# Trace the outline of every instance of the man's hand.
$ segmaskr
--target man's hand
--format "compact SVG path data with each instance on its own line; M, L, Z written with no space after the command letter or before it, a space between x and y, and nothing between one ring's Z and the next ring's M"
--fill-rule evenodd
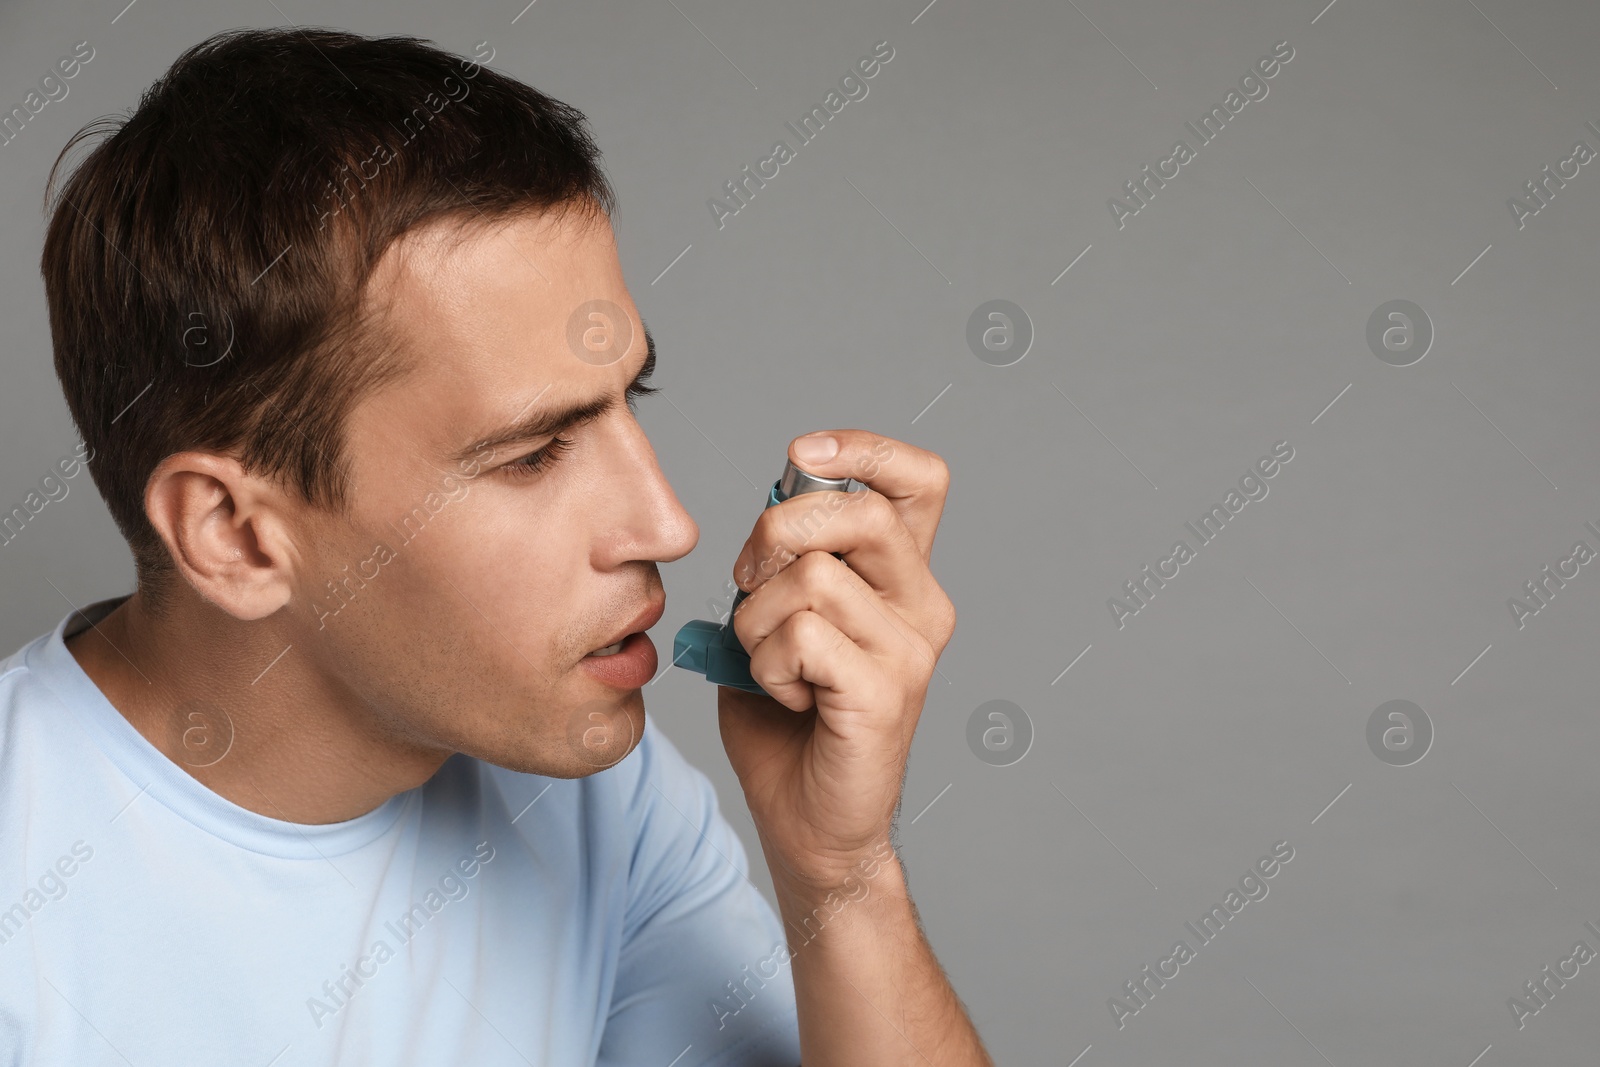
M763 510L735 565L735 581L750 592L735 611L733 630L751 657L750 674L771 696L718 687L722 739L757 826L788 936L803 1058L808 1067L869 1063L879 1066L994 1067L923 933L897 857L881 862L901 793L907 757L935 664L955 629L955 609L927 565L950 481L946 464L930 452L859 430L835 430L838 452L819 458L803 449L817 434L790 443L794 463L818 477L852 477L868 488L859 493L805 493ZM868 879L871 895L854 892L859 871Z
M790 444L794 463L817 477L852 477L868 488L855 493L824 491L799 495L763 510L733 569L736 583L749 592L732 619L735 633L751 657L750 674L771 696L718 687L720 733L772 862L783 865L773 876L796 888L830 890L886 840L899 802L910 745L937 659L949 642L957 619L953 604L928 569L930 553L948 490L949 469L937 454L861 430L833 430L839 448L830 458L817 458L803 449L820 438L810 434Z

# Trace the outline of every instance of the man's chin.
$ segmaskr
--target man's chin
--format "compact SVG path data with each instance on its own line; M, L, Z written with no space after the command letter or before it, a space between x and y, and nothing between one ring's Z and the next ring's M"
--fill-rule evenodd
M632 752L641 738L645 720L643 694L635 689L619 700L614 697L601 697L586 701L570 712L566 737L569 753L578 768L568 777L581 777L615 765Z
M643 695L636 690L630 693L586 699L560 716L564 724L558 732L540 731L519 737L515 748L477 757L508 770L554 778L574 779L588 776L616 765L629 755L641 740L645 722Z

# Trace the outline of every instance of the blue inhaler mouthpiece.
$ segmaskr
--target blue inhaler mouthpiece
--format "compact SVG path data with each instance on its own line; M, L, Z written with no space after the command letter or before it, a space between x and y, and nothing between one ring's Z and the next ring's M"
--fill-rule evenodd
M684 624L675 635L673 664L704 675L710 682L757 694L765 694L765 690L752 680L749 669L750 659L733 629L732 616L748 593L741 588L735 596L726 621L693 620ZM824 490L849 492L850 478L822 478L807 473L786 460L783 472L771 488L765 507L771 507L793 496Z

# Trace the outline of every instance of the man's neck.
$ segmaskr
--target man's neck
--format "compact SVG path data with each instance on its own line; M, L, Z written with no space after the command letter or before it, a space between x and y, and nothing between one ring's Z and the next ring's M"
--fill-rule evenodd
M296 657L269 619L245 623L194 597L177 597L166 617L154 618L137 592L104 618L66 641L70 653L111 704L153 746L212 791L243 808L277 819L311 825L346 821L373 810L395 794L422 784L434 774L450 753L381 734L374 711L303 657Z

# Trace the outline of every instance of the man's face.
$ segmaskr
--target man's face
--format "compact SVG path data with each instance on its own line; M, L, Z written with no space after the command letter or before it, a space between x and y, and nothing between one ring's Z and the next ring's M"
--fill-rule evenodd
M307 510L294 604L306 631L297 643L315 662L340 699L382 736L414 745L459 751L511 769L560 777L584 776L616 763L638 743L645 720L639 683L618 684L587 657L665 597L656 562L676 560L694 549L699 532L665 479L623 393L647 361L643 324L625 287L609 222L573 213L559 223L532 215L486 228L424 227L390 248L371 283L388 335L399 340L413 373L358 402L345 429L351 472L351 518ZM588 422L522 439L494 441L500 430L531 418L609 396L610 406ZM527 457L553 443L543 470L527 470Z

